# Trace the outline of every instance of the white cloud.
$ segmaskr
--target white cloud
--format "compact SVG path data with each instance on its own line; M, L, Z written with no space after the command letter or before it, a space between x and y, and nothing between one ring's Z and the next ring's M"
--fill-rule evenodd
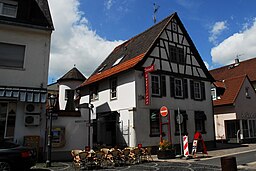
M210 33L209 41L214 44L216 45L217 43L217 39L219 35L223 32L223 30L227 29L227 22L225 21L221 21L217 22L213 25L211 30Z
M79 0L49 0L50 9L54 24L55 30L52 35L51 49L50 60L49 77L57 79L63 75L69 70L73 68L74 64L76 64L76 66L87 78L96 68L108 55L112 51L114 47L123 42L124 41L109 41L97 35L96 31L91 30L89 26L89 22L84 16L83 12L79 11Z
M234 60L238 55L240 60L242 60L254 57L256 56L256 20L254 20L252 26L251 24L247 24L248 26L251 25L251 26L244 30L234 34L226 39L217 46L211 49L212 61L216 64L226 65L234 62Z

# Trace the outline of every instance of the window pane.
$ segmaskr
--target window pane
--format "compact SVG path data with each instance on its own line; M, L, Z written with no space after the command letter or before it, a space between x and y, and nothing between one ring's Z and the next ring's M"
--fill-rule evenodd
M182 97L183 95L182 80L180 79L175 79L175 96L178 97Z
M0 142L3 138L4 140L5 128L6 123L7 109L7 103L0 103Z
M152 81L152 94L155 95L160 95L160 77L155 75L152 75L151 79L152 79L151 83Z
M195 99L201 99L200 88L200 83L198 82L194 82L194 95Z
M159 135L160 131L159 124L159 110L150 110L150 131L151 135Z
M117 96L117 79L115 78L111 80L110 85L110 90L111 98L116 98Z
M21 45L17 45L4 43L0 43L0 62L1 60L0 66L6 67L23 68L24 58L25 50L25 46Z

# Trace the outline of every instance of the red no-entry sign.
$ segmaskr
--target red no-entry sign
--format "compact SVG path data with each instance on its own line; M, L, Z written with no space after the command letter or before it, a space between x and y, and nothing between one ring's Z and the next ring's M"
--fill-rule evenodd
M166 116L168 115L168 108L166 106L163 106L160 108L160 112L161 116L165 117Z

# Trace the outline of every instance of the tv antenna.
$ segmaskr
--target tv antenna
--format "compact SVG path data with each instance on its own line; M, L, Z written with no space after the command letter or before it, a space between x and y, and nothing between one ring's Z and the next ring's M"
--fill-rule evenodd
M154 10L153 14L155 14L153 16L153 20L155 24L156 22L156 14L160 6L155 3L153 4L154 6Z

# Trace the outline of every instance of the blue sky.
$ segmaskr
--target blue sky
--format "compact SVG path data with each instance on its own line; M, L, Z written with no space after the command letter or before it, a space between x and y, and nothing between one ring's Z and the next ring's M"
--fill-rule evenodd
M94 70L108 55L112 51L114 47L123 42L142 32L153 25L153 4L155 3L160 6L156 14L157 23L174 12L177 12L201 56L209 69L211 69L232 63L237 56L242 60L248 59L256 56L256 14L255 12L256 0L239 0L229 1L217 0L213 1L207 0L112 0L48 0L49 2L55 29L52 35L52 42L50 60L49 83L54 82L72 68L75 65L87 78Z

